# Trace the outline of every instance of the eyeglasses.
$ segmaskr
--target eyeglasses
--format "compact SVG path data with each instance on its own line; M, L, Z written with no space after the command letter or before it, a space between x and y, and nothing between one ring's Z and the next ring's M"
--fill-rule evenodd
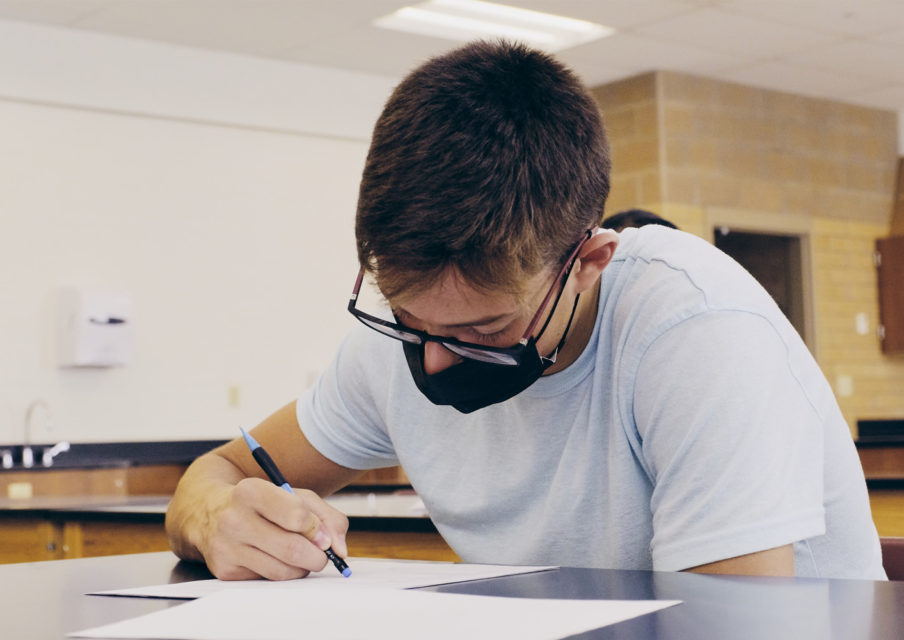
M498 365L513 366L520 364L523 353L543 313L553 296L559 284L567 278L582 246L592 236L592 231L587 231L567 260L555 279L520 340L512 347L493 347L460 340L452 337L434 336L422 331L409 328L401 324L382 319L357 309L356 304L363 281L365 271L362 266L357 277L348 305L348 311L365 325L381 334L400 341L419 345L434 341L460 357ZM564 285L559 291L550 313L537 338L543 333L553 314L564 289Z

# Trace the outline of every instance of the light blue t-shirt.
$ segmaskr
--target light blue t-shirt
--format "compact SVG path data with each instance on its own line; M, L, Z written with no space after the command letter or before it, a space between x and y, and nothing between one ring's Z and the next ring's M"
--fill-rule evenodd
M465 415L450 407L433 405L415 387L400 344L362 326L345 340L332 364L298 403L298 420L308 440L325 456L344 467L366 469L401 464L443 537L466 562L677 570L794 543L797 576L882 579L881 551L871 516L863 473L848 429L829 386L807 348L768 294L735 262L698 237L661 227L624 230L615 256L602 274L596 325L585 351L566 370L544 377L511 400Z

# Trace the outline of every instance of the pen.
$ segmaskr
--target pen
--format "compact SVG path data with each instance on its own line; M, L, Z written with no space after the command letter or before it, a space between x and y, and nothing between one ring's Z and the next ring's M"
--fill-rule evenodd
M285 479L272 459L269 455L253 437L240 427L240 430L255 460L273 483L292 494L296 493ZM349 577L352 573L345 561L334 552L330 546L325 551L326 555L343 577Z

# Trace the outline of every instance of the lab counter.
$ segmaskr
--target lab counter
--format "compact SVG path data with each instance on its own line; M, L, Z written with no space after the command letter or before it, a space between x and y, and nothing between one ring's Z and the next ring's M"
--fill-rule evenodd
M116 496L90 495L58 496L38 496L26 499L0 499L0 563L87 557L166 550L168 546L163 523L170 495ZM456 556L438 533L418 497L411 491L386 492L346 492L329 497L326 501L350 517L350 527L347 539L351 555L436 560L457 560Z
M904 537L904 419L858 420L858 437L855 442L868 487L873 519L880 536Z
M160 519L165 514L171 495L121 496L85 495L65 496L38 496L22 500L0 498L0 512L23 512L49 515L58 513L102 516L106 514L130 514ZM343 492L328 497L325 501L352 518L416 519L425 520L429 519L422 501L411 491L382 493L372 492Z

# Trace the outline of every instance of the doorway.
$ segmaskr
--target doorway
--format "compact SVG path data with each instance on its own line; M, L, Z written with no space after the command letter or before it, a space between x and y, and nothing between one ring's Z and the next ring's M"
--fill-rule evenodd
M809 346L808 337L804 270L804 238L798 235L744 231L736 230L723 225L714 229L714 245L733 258L752 274L773 298L781 310Z

